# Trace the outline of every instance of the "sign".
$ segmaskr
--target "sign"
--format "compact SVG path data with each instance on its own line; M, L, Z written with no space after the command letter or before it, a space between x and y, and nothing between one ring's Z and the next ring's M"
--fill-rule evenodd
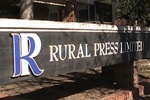
M144 50L144 42L142 41L133 41L131 42L112 42L94 43L91 45L94 47L91 47L89 48L88 43L84 44L80 43L78 45L72 44L67 44L49 45L49 53L46 55L49 55L49 62L55 62L68 60L79 59L96 57L112 55L127 53L132 52L139 52ZM41 49L41 41L37 34L30 33L26 34L22 33L20 34L11 34L13 37L13 45L14 69L14 73L12 77L25 76L30 74L29 69L30 68L32 72L32 74L36 76L40 76L43 72L45 70L41 70L37 64L34 58L35 57L40 53ZM92 49L93 48L90 53L89 50L90 48Z
M27 34L18 34L14 33L16 34L11 34L13 37L13 55L14 63L13 61L14 65L14 73L12 77L15 77L28 75L30 74L28 66L29 66L33 74L33 75L38 76L42 74L44 70L39 69L39 68L35 60L34 61L34 57L35 57L40 53L41 47L41 41L39 37L35 34L31 33Z
M112 65L115 64L130 61L132 61L143 58L150 58L150 33L126 33L94 32L73 32L69 31L64 32L60 31L38 32L19 32L0 32L0 65L1 63L0 70L0 84L4 84L6 83L18 81L35 77L39 77L52 76L57 74L61 74L76 71L84 70L90 68Z

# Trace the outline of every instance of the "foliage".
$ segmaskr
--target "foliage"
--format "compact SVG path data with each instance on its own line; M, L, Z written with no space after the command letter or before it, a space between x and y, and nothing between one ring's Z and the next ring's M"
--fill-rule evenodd
M117 0L117 17L119 18L123 18L132 20L136 20L138 21L138 25L145 26L146 26L150 25L150 0Z

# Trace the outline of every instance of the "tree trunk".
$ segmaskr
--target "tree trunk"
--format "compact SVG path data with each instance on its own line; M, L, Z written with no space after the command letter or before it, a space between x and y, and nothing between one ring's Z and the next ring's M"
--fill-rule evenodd
M20 15L21 19L33 19L33 4L32 0L20 0Z
M76 5L77 1L75 0L67 0L66 2L66 6L63 12L63 21L68 22L76 22L77 20L77 14Z

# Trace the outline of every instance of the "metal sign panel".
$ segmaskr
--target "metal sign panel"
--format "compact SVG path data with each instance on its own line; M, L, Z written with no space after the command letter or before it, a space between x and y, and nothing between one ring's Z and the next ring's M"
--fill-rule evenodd
M106 66L124 62L131 61L142 58L150 58L150 53L149 51L150 47L149 42L150 44L150 34L145 33L139 34L141 33L131 33L133 34L125 33L114 33L92 32L94 33L88 32L84 33L80 32L27 32L1 32L0 35L0 64L1 62L0 69L0 83L7 83L13 81L18 81L22 79L27 79L36 76L44 77L64 73L81 70L94 67L101 66Z
M0 32L0 84L2 84L28 79L35 77L42 77L65 73L70 72L84 70L89 68L93 68L99 66L106 66L124 62L137 60L143 58L150 58L150 33L124 33L116 32L118 33L104 32L89 32L77 31L65 30L67 31L62 30L58 30L42 31L38 32L38 30L26 31L23 28L22 31L10 31Z

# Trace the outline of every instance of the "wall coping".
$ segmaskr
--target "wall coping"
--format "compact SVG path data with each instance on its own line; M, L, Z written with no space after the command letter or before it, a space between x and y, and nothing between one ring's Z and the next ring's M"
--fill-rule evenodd
M54 30L58 31L56 30L67 31L71 30L74 31L80 31L81 33L81 31L85 32L83 31L92 32L90 31L95 32L115 32L115 33L119 31L124 32L132 33L134 31L136 33L144 32L145 34L146 32L149 33L150 31L150 27L131 26L119 26L115 25L99 24L91 23L87 22L83 23L75 22L62 22L52 21L30 20L14 19L10 19L0 18L0 31L21 31L17 29L27 29L39 31L46 30L48 31L53 30L54 32Z

